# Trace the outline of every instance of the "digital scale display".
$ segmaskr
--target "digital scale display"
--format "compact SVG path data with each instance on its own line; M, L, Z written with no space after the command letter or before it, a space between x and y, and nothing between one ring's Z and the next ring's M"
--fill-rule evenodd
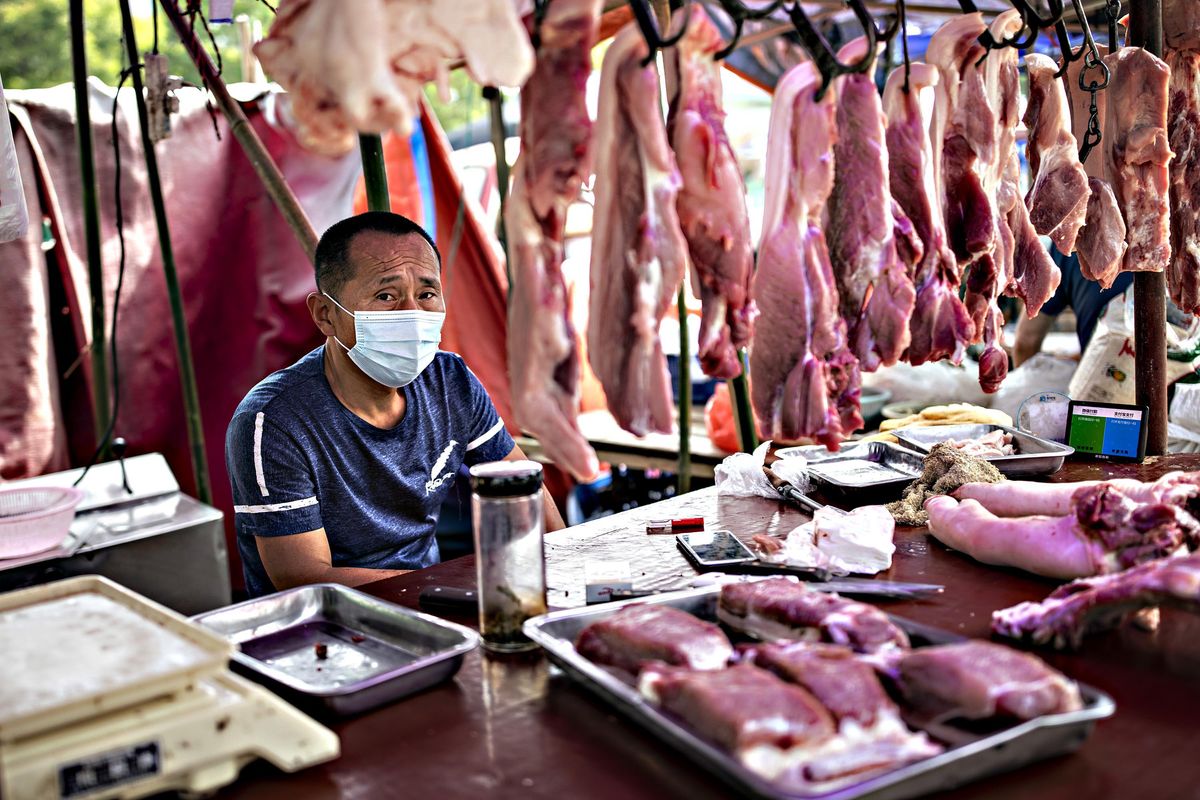
M1139 461L1144 457L1146 440L1145 421L1148 409L1138 406L1102 403L1088 403L1072 401L1069 407L1068 443L1077 453L1103 459Z

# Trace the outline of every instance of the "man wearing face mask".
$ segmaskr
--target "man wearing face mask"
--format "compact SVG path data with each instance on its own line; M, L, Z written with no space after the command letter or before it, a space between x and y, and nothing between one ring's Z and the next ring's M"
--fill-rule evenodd
M438 350L445 311L440 278L440 255L432 239L415 223L394 213L370 212L338 222L323 235L315 252L317 291L308 297L308 309L327 342L292 365L264 379L241 402L226 433L226 459L233 489L238 545L250 596L310 583L333 582L354 586L434 564L440 559L435 534L439 510L461 465L523 457L506 430L485 390L459 356ZM561 518L547 494L546 528L562 528Z

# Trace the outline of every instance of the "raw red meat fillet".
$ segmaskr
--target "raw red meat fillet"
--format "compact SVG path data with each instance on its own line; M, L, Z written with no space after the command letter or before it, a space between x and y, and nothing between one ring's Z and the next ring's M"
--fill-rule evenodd
M672 96L668 125L670 138L684 183L677 200L677 210L691 257L693 290L703 303L698 356L705 374L718 378L732 378L742 371L737 351L750 343L756 309L750 298L753 257L742 173L725 131L720 68L712 55L724 47L724 41L701 7L692 8L688 32L677 46L665 52L669 92ZM676 11L677 24L682 24L686 11Z
M1126 224L1128 246L1122 262L1122 271L1162 271L1169 266L1171 257L1168 163L1171 157L1167 129L1169 69L1163 61L1141 48L1126 47L1104 59L1111 72L1104 126L1108 176Z
M1039 235L1049 235L1059 251L1067 255L1074 251L1077 234L1084 221L1090 192L1086 173L1079 160L1078 144L1072 131L1071 111L1062 82L1056 76L1057 64L1047 56L1031 53L1024 58L1029 80L1029 99L1023 120L1027 128L1027 160L1034 180L1025 200L1030 213L1030 220Z
M818 640L847 645L860 652L873 652L894 647L908 647L908 639L904 632L894 625L883 612L872 606L843 598L835 594L809 590L803 584L783 578L772 578L760 581L729 584L722 587L718 610L719 619L733 627L763 638Z
M1098 178L1089 177L1090 194L1086 211L1085 224L1079 233L1076 244L1082 274L1087 278L1099 282L1103 288L1109 288L1119 273L1127 247L1125 222L1110 184Z
M616 37L604 57L593 151L596 171L591 266L591 286L588 335L590 364L605 390L609 410L623 428L639 436L652 431L671 432L673 420L673 402L670 379L659 337L659 323L674 300L685 269L687 248L676 211L676 197L682 182L669 146L661 110L658 74L653 62L642 67L648 49L636 25L629 23Z
M911 65L908 93L904 92L905 68L900 66L889 76L882 100L888 120L886 136L891 193L921 242L921 253L910 261L916 296L909 328L912 337L904 360L914 365L948 358L957 363L961 362L966 346L974 337L974 325L959 297L960 271L954 255L948 246L941 199L934 181L933 155L927 122L920 105L921 93L937 84L938 72L933 66L917 62Z
M993 643L974 640L947 645L925 647L906 652L899 662L899 686L907 702L921 713L938 719L1008 717L1026 720L1041 716L1078 710L1083 706L1078 687L1065 676L1035 656Z
M575 643L578 652L592 661L637 673L647 662L657 661L698 670L720 669L727 664L733 652L732 647L719 626L703 621L688 613L668 606L634 604L623 608L611 616L588 626L579 635Z
M836 139L835 104L830 92L820 102L814 98L821 79L812 64L804 63L789 70L779 82L773 101L768 143L763 234L751 292L761 312L751 356L753 408L763 438L792 441L808 437L836 451L844 437L863 425L859 410L860 379L858 361L847 347L845 323L838 314L838 296L820 219L833 182L833 146Z
M1058 588L1040 603L1025 602L993 613L992 630L999 635L1018 639L1027 638L1038 644L1051 644L1056 647L1078 647L1085 635L1115 627L1133 614L1143 609L1164 606L1179 607L1192 612L1200 611L1200 553L1185 557L1162 559L1145 563L1116 574L1078 580Z
M895 364L910 343L909 324L916 292L904 264L898 260L885 133L886 117L871 73L840 76L833 84L837 105L837 135L834 147L835 178L827 206L826 236L839 296L841 317L847 322L849 345L864 372ZM839 59L847 63L860 61L866 53L867 40L860 37L839 50Z
M505 222L513 268L507 346L514 413L518 424L537 438L551 460L582 481L595 477L599 464L594 452L577 427L580 391L580 363L562 269L566 215L590 172L589 145L593 125L587 111L585 92L600 9L600 0L556 0L540 26L536 69L521 91L521 127L522 152L514 168L514 183L506 205Z
M1170 163L1171 239L1172 256L1168 275L1168 284L1172 301L1188 314L1200 311L1200 49L1176 50L1168 49L1165 60L1170 68L1169 145L1175 156ZM1188 2L1187 5L1200 25L1200 3ZM1200 41L1193 45L1200 48Z
M832 713L836 721L853 720L865 728L871 727L880 716L898 716L899 710L885 692L872 667L857 659L849 648L832 645L801 643L755 645L748 652L754 663L805 689Z

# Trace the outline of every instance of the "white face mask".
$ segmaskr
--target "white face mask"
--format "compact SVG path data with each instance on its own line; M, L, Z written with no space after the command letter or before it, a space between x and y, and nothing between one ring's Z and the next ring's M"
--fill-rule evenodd
M380 311L348 311L334 298L324 293L337 307L355 319L356 345L349 349L335 336L335 341L346 350L352 362L374 381L392 388L400 388L414 381L433 360L438 350L445 313L419 310Z

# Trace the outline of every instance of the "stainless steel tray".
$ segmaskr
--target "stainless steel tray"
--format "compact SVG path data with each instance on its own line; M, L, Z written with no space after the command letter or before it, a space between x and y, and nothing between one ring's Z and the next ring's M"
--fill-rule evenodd
M1079 683L1085 706L1081 711L1047 716L984 733L963 732L957 743L940 755L895 769L850 786L820 794L798 794L787 790L751 772L727 752L703 740L641 697L635 687L577 653L573 643L583 627L616 613L621 607L636 602L671 605L707 620L715 620L719 586L656 596L658 597L555 612L526 621L524 632L544 649L551 660L575 680L716 775L742 795L781 800L802 797L818 797L827 800L900 800L946 790L1078 749L1089 735L1097 720L1113 715L1116 706L1109 695ZM893 618L909 634L914 646L962 641L962 637L900 618Z
M1074 447L1037 437L1008 426L992 424L971 424L965 425L931 426L918 426L889 431L902 443L926 453L936 444L949 439L977 438L998 429L1012 434L1016 451L1015 455L984 458L1006 476L1029 476L1053 474L1061 468L1066 457L1074 453Z
M195 616L192 620L240 645L233 657L253 678L304 706L318 706L338 714L355 714L417 692L453 677L461 665L464 656L479 645L479 636L470 629L369 596L362 592L335 584L318 584L289 590ZM317 658L318 646L324 647L325 658Z
M867 442L847 445L834 453L821 446L802 446L779 451L781 458L793 452L807 459L809 476L813 483L833 500L847 500L857 502L872 500L876 502L899 499L904 489L921 474L923 467L923 456L903 447L883 442Z

